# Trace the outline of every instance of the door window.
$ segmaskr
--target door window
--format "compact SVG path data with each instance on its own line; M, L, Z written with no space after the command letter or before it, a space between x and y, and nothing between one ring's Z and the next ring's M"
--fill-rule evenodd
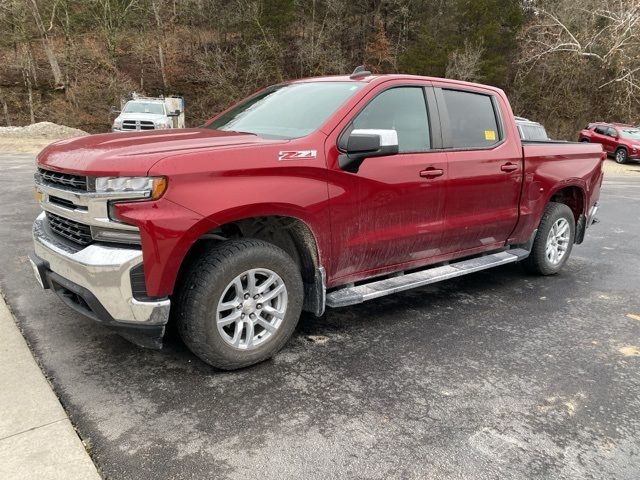
M457 90L442 89L443 94L449 118L452 140L452 147L457 148L486 148L497 144L501 139L501 133L498 127L498 122L491 97L487 95Z
M617 135L617 133L615 129L610 127L607 130L607 135L611 137L616 137Z
M431 146L428 114L422 87L396 87L385 91L376 96L357 116L352 123L353 129L391 129L397 132L400 152L422 152L430 150Z
M595 133L603 135L606 135L606 132L607 128L605 127L599 126L594 129Z

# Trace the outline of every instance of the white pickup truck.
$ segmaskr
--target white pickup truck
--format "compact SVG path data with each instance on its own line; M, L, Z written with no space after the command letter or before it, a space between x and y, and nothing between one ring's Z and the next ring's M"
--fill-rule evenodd
M148 97L142 97L135 95L132 99L123 103L120 111L112 106L112 113L119 113L112 124L112 132L144 131L162 129L185 128L184 101L183 97L160 97L156 98Z

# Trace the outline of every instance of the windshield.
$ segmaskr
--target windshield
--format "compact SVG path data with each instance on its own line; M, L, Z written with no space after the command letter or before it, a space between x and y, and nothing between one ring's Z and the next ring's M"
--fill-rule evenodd
M640 140L640 129L621 129L620 132L621 137L636 140Z
M154 102L135 102L129 101L125 106L123 110L124 113L146 113L164 115L164 106L162 103Z
M362 87L362 83L348 82L310 82L273 86L255 96L250 98L213 121L207 128L219 130L245 132L254 134L267 138L290 139L297 138L310 134L318 128L350 97Z

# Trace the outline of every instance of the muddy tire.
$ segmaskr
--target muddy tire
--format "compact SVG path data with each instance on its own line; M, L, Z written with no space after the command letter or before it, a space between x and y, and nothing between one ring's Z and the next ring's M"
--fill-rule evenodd
M550 202L546 207L537 232L530 255L522 263L526 270L532 273L542 275L554 275L560 271L570 256L575 236L575 220L572 210L565 204Z
M293 333L300 316L303 300L303 286L299 268L290 256L280 248L260 240L243 239L224 242L205 252L189 269L183 277L177 299L177 325L181 338L193 353L209 364L219 369L232 370L255 364L271 357L281 349Z

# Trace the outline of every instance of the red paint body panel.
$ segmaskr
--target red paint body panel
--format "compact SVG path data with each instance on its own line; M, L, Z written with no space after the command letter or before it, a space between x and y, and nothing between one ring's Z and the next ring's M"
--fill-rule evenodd
M293 217L305 222L315 237L319 262L326 270L328 288L384 273L421 266L500 248L507 243L525 243L537 226L546 203L556 191L564 186L578 186L584 193L585 211L598 199L601 177L601 146L554 143L522 146L507 98L500 89L461 82L393 74L350 81L348 77L330 77L313 80L362 82L363 86L315 132L303 138L291 140L267 140L254 135L216 131L205 128L151 132L96 135L54 143L38 156L38 165L44 168L91 176L139 175L166 176L169 185L161 200L117 204L117 216L140 227L147 292L154 297L172 294L182 260L196 240L219 225L247 218L272 215ZM366 159L357 174L343 171L338 164L337 138L353 117L375 95L386 88L399 85L445 86L483 92L495 96L502 120L505 139L491 149L467 150L437 150ZM426 178L419 173L428 168L443 170L442 176ZM310 152L299 156L280 152ZM501 167L507 164L514 167L505 172Z
M522 243L526 241L538 224L546 204L560 189L573 186L578 187L584 195L583 202L584 207L581 213L586 214L599 197L601 183L603 178L602 163L602 147L597 144L530 144L523 147L525 162L525 175L520 206L520 221L509 239L510 243Z

